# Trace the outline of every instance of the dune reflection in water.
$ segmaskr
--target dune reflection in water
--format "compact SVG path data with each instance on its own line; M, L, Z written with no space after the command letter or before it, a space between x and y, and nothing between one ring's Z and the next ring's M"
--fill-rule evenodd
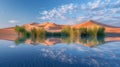
M87 37L83 38L78 38L64 37L47 37L45 38L34 38L36 39L30 38L17 38L15 41L16 44L19 44L24 43L34 45L41 44L46 46L50 46L61 43L68 44L69 44L73 43L82 45L90 47L92 47L106 43L105 42L104 37L100 37L100 38L95 37L85 38Z
M29 60L29 59L33 60L31 57L35 57L34 58L34 62L44 66L44 64L49 64L44 61L41 60L44 60L50 61L53 62L53 61L55 62L51 64L54 65L58 67L62 65L63 63L63 66L67 66L67 64L69 64L74 65L70 67L73 67L80 66L84 67L85 65L91 67L119 67L120 65L120 58L119 60L120 54L120 42L116 42L119 41L120 41L120 38L118 37L114 37L96 38L78 38L60 37L50 37L34 39L32 38L21 38L23 37L17 38L12 38L6 37L8 38L3 37L5 38L3 39L8 39L6 40L13 39L9 41L14 41L15 44L11 44L13 45L9 48L16 48L16 51L17 50L21 49L16 47L18 47L22 46L24 44L29 46L30 45L34 45L34 46L28 49L22 47L22 50L27 50L26 53L25 52L27 59L25 60ZM29 64L30 62L32 66L36 65L32 63L32 61L28 61ZM20 64L27 65L27 62L20 62L22 63ZM27 52L30 51L29 50L34 52L35 54L35 55L34 56L31 52ZM17 58L19 60L23 60L25 59L21 59ZM28 54L29 53L30 56L27 56ZM12 46L15 45L16 43L16 46ZM35 50L32 49L34 48ZM26 51L22 52L23 53ZM40 53L38 54L35 53ZM15 63L18 64L20 63ZM42 59L43 58L45 59ZM50 60L47 60L48 59Z

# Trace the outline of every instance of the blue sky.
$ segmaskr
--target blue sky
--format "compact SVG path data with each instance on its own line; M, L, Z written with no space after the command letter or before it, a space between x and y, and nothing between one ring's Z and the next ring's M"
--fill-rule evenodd
M120 26L120 0L0 0L0 28L11 27L11 26L20 25L33 22L43 23L44 22L53 22L59 24L74 24L83 22L91 19L102 23L116 26Z

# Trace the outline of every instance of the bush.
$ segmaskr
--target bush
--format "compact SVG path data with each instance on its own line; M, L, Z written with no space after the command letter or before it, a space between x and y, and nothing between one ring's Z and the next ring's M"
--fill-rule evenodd
M81 32L80 36L82 37L84 37L88 36L88 32L86 27L82 27L84 28L80 28L80 34Z
M15 30L18 34L19 35L20 35L20 31L21 27L16 25L14 29L15 29Z
M80 28L81 36L82 37L86 37L90 36L94 37L99 36L104 36L105 34L105 28L103 27L97 27L91 28L87 27L89 28L85 27L87 28L84 27L82 28Z
M97 32L97 36L104 36L105 34L105 28L104 27L100 27Z
M45 37L46 32L45 31L44 29L39 29L36 31L37 37Z
M68 26L63 29L62 30L62 34L66 36L70 36L71 31L71 27L69 26Z
M105 28L103 27L95 27L91 28L87 27L83 27L78 30L76 28L72 28L69 26L68 26L61 30L63 31L59 32L48 32L41 28L39 29L34 28L30 30L32 31L28 32L24 27L18 26L16 26L15 29L16 32L18 32L18 35L25 37L30 37L31 36L33 38L42 37L42 38L46 36L69 36L75 38L73 37L77 37L77 35L81 36L82 37L92 37L90 36L94 37L99 36L104 36L105 34ZM77 32L80 31L79 33Z
M70 36L75 37L78 35L77 30L76 28L71 28L70 32Z
M26 37L30 36L29 32L22 26L16 26L15 29L16 32L18 32L18 36L22 36Z
M36 38L37 36L37 31L34 27L33 29L31 29L30 33L32 37L32 38Z

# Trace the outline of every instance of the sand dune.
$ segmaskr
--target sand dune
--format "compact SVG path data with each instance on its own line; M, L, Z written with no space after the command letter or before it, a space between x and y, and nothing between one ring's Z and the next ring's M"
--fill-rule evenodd
M61 32L61 30L67 26L69 25L60 25L50 22L45 22L40 24L38 23L32 22L34 23L26 24L22 25L29 31L34 28L38 29L42 28L49 32ZM117 27L104 24L100 23L97 22L92 20L88 20L88 21L74 25L71 26L74 28L87 27L101 27L99 26L104 27L105 27L105 32L108 33L120 33L120 27ZM8 28L0 29L0 34L7 34L16 35L16 32L14 31L14 27L10 27L12 28Z
M8 28L0 29L0 40L9 40L13 41L16 40L17 36L17 34L14 29L14 27L12 27Z
M87 27L105 27L105 32L108 33L120 33L120 27L117 27L104 24L91 20L88 20L88 21L74 25L71 26L74 28ZM31 30L32 28L36 28L37 29L42 28L49 32L62 32L60 31L68 25L60 25L50 22L45 22L41 24L35 23L34 23L23 25L27 28L25 29Z
M117 36L120 36L120 27L117 27L104 24L99 23L92 20L91 20L78 24L70 26L75 28L86 27L105 27L105 30L106 34L110 34L106 36L108 37L106 38L105 39L106 44L107 43L111 42L120 41L120 37ZM49 22L51 23L47 22L45 22L41 24L33 22L34 23L26 24L22 25L29 31L34 28L38 29L42 28L49 32L61 32L61 30L65 27L69 25L60 25L53 23ZM14 29L14 27L12 27L8 28L0 29L0 40L6 40L15 41L17 38L17 34ZM57 38L50 38L52 39L47 39L42 42L42 44L47 45L45 46L53 45L58 43L62 43L61 39ZM93 42L84 44L86 46L95 46L90 44L93 44L91 43ZM30 40L28 40L25 42L30 44L33 42ZM78 42L76 42L80 44L82 43Z
M120 28L120 27L112 26L100 23L101 22L97 22L92 20L88 20L88 21L78 24L77 24L73 26L77 28L82 27L87 27L100 26L113 28Z
M45 22L41 24L33 23L22 25L29 31L34 28L39 29L41 28L44 29L49 32L60 32L64 25L58 25L54 23L50 22Z
M8 28L0 29L0 35L17 35L17 34L14 29L14 27L12 27Z
M112 26L100 23L92 20L89 20L80 24L77 24L73 26L74 28L87 27L105 27L105 32L108 33L120 33L120 27Z

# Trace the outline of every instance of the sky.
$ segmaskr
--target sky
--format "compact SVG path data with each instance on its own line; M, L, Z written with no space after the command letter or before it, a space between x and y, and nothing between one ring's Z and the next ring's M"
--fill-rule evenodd
M89 20L93 20L102 23L115 26L120 26L120 0L0 0L0 28L11 27L16 25L20 25L29 23L34 22L40 23L47 22L53 22L57 24L75 24L83 22Z

